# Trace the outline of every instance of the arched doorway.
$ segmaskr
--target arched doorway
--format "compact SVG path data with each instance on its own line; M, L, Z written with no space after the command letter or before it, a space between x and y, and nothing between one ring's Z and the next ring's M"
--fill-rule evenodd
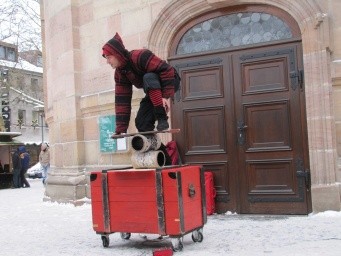
M182 79L181 90L177 95L172 110L172 125L182 130L181 134L175 136L183 162L190 164L202 164L206 170L214 171L218 212L234 211L240 213L301 214L305 214L311 211L310 186L309 173L305 170L309 169L305 106L305 90L303 78L302 49L299 27L288 14L276 8L267 6L242 6L213 12L189 21L177 34L173 42L169 60L177 69Z

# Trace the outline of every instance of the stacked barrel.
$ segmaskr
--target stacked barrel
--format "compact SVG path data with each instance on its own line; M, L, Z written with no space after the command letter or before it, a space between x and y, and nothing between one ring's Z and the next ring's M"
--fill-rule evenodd
M166 161L164 153L159 149L161 146L161 141L160 137L156 134L151 134L149 135L136 135L132 137L131 142L131 146L133 150L131 160L133 167L137 169L142 168L160 168L164 166Z

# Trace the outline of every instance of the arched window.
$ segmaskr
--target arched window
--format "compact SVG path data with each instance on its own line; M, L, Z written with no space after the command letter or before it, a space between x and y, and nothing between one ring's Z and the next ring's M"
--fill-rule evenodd
M183 36L178 44L176 52L178 55L192 53L207 51L253 44L292 38L292 32L289 26L282 20L277 17L267 13L261 12L240 12L210 19L196 25L189 29Z

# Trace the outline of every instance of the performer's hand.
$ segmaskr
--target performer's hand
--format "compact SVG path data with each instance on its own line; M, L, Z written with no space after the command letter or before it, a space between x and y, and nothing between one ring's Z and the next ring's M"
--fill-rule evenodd
M119 132L115 131L111 136L111 138L112 138L117 135L124 135L127 133L125 132Z
M163 98L162 97L163 106L165 109L166 113L168 113L170 109L170 104L169 99Z

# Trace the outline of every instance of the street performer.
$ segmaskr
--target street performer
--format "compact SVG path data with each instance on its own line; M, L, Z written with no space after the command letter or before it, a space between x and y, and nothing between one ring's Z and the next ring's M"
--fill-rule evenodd
M174 97L174 92L179 89L180 79L175 69L165 61L161 59L147 49L142 49L127 51L119 34L117 32L114 37L107 42L102 48L102 56L106 58L107 62L115 71L114 77L115 81L115 99L116 127L115 134L126 133L128 128L131 114L131 104L133 89L133 85L139 89L143 89L146 95L141 101L140 106L135 121L135 126L139 132L152 131L155 129L155 122L157 121L156 130L163 131L169 128L168 118L167 114L170 107L170 103L169 99ZM166 166L168 157L164 144L160 149L166 154Z

